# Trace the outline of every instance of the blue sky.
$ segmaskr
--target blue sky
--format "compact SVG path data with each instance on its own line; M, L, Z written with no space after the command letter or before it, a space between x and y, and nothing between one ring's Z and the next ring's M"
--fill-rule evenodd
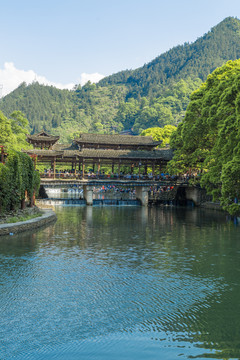
M70 87L77 83L84 83L88 78L95 82L101 77L126 69L134 69L143 65L174 46L188 42L193 42L229 15L240 18L240 0L197 0L107 0L8 0L1 3L1 30L0 43L1 47L0 70L0 85L3 85L3 96L23 81L30 82L34 79L61 87Z

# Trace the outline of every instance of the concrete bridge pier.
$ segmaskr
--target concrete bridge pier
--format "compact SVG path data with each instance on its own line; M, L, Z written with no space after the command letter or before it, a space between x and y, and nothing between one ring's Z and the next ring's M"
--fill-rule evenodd
M83 185L83 196L85 200L87 205L93 205L93 186L87 185Z
M200 188L194 187L190 187L190 186L185 188L186 200L192 200L195 206L199 206L201 204L202 198L202 190Z
M136 199L139 200L140 200L142 206L148 206L148 201L149 193L148 195L149 189L150 188L143 186L137 186L136 189Z
M88 206L84 209L86 209L86 222L88 226L91 226L93 222L93 208L92 206Z

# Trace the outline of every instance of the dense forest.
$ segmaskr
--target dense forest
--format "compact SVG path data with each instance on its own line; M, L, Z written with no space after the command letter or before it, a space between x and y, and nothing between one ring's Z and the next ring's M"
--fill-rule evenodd
M228 61L240 58L240 22L237 18L228 17L206 34L191 44L187 43L173 48L142 67L135 70L126 70L103 79L97 84L86 83L83 87L76 85L72 91L58 89L50 86L41 85L35 82L30 85L22 84L15 90L1 100L0 108L7 117L15 110L20 110L28 118L32 134L43 130L61 136L61 142L68 142L80 132L89 132L112 133L131 129L135 135L150 127L163 127L167 125L177 125L184 117L191 93L196 90L212 71Z
M191 95L191 100L184 119L173 134L171 140L171 147L176 151L173 159L168 165L170 170L174 173L182 173L191 170L201 172L200 183L212 195L214 200L220 200L223 207L232 215L239 214L240 192L240 96L240 60L226 62L228 63L223 66L218 68L208 77L206 82L202 84L200 88Z

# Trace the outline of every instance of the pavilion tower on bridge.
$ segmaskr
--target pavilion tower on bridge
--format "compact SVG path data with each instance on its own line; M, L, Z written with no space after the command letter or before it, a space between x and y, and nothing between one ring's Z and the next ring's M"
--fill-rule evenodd
M32 144L34 148L38 148L51 150L54 144L58 141L60 137L58 136L53 136L48 134L44 131L34 135L27 135L27 141L31 144Z

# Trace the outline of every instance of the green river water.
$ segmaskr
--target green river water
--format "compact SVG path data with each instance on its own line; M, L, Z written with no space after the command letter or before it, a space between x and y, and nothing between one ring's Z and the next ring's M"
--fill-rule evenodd
M190 208L144 208L136 206L116 207L56 206L57 222L51 226L35 231L0 238L0 359L38 360L67 359L125 360L193 359L240 359L240 226L226 218L223 213Z

